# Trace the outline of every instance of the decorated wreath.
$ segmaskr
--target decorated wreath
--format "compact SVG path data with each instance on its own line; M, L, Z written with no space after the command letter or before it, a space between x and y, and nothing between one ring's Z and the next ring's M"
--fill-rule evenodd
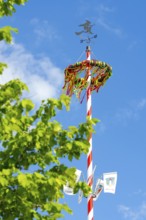
M83 90L90 86L90 90L91 92L96 91L98 92L99 88L104 85L106 81L112 74L112 70L111 66L110 66L104 62L95 60L83 60L85 61L74 63L76 64L70 65L64 70L65 78L65 83L63 87L67 95L71 96L74 94L76 94L79 99L80 97L80 95ZM89 79L89 75L88 73L90 69L91 81L89 82L88 77Z

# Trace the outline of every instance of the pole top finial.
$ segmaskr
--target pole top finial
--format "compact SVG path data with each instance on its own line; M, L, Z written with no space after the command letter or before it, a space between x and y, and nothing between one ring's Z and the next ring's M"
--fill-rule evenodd
M91 47L90 46L86 46L86 52L91 51Z

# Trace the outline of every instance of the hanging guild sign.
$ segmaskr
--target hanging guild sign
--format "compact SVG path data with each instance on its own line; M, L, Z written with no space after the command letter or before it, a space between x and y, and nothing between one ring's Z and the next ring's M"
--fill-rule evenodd
M68 195L74 195L74 193L73 190L74 192L73 188L71 188L68 184L67 182L67 184L63 186L63 192ZM77 183L79 181L82 171L77 169L76 168L75 176L76 174L76 178L75 182Z
M117 179L117 172L112 172L110 173L104 173L103 176L104 188L104 192L107 193L113 193L114 194L116 189Z
M68 184L66 185L64 185L63 188L64 193L68 195L74 195L73 190L73 188L69 187Z
M93 200L96 201L101 193L104 187L104 184L102 179L98 179L95 187L94 193L92 195Z

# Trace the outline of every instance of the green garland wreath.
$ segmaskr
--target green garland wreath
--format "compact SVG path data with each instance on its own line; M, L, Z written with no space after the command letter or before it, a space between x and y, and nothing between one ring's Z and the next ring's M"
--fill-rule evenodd
M74 94L76 94L79 99L82 91L88 87L90 87L90 90L91 92L96 91L98 92L99 88L104 85L107 80L112 74L112 70L111 66L110 66L104 62L95 60L83 60L85 61L78 62L74 64L70 65L64 70L65 78L65 83L63 87L67 95L71 96ZM90 70L91 78L90 83L89 85L88 77L87 70ZM81 75L83 74L84 71L84 74L82 78Z

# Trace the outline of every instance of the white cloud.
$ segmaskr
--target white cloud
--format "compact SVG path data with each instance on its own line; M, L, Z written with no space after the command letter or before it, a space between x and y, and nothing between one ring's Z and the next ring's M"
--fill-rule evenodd
M131 50L136 47L139 43L139 42L135 40L133 41L129 44L129 45L127 49L130 50Z
M102 122L100 121L97 125L97 126L96 130L98 134L102 134L105 133L105 132L107 129L106 125Z
M146 107L146 98L143 98L137 101L135 101L129 104L130 105L124 108L118 109L120 110L116 113L114 119L115 117L116 121L121 122L124 124L128 124L126 123L130 120L135 120L139 119L140 114L142 110Z
M97 10L100 16L106 15L104 14L106 13L111 13L115 12L115 8L114 7L110 7L106 5L102 4L100 4L99 6L98 4Z
M135 210L129 207L124 205L120 205L119 207L119 211L121 212L125 219L132 220L142 220L146 219L146 203L142 203L144 204L140 204L142 205L136 209Z
M44 99L57 96L61 91L63 84L63 79L64 75L62 70L54 65L50 58L45 56L37 57L36 57L31 53L25 49L23 45L15 43L12 45L7 45L3 43L0 46L0 61L3 62L8 63L8 67L4 72L2 76L0 76L0 82L3 83L15 78L19 78L20 79L27 84L30 90L30 94L27 95L30 96L34 99L35 102L39 102L43 99Z
M140 100L137 104L137 110L143 110L141 109L145 108L146 104L146 98L144 98Z
M124 32L121 28L122 27L117 27L116 21L115 19L113 24L113 21L111 19L111 13L114 17L114 13L116 12L116 8L112 6L113 7L110 7L102 3L101 4L97 3L97 5L94 5L94 6L88 2L88 3L83 0L81 0L80 3L79 12L80 16L85 17L85 19L89 20L91 19L91 23L93 20L93 24L103 27L104 29L121 38L123 38L125 37L125 33ZM89 11L92 11L92 18L87 17Z
M138 115L136 110L135 112L135 109L131 109L130 107L128 108L123 108L118 111L115 116L116 121L121 122L125 124L127 121L127 120L136 119L137 119Z
M96 8L98 14L97 23L105 29L111 32L119 37L123 38L124 36L125 38L125 35L122 30L122 29L118 27L114 27L109 21L109 19L107 19L109 12L110 14L115 12L115 8L111 7L113 8L111 8L105 5L101 4Z
M104 18L98 18L97 21L97 23L107 30L111 32L120 37L123 37L124 36L123 32L120 28L114 27L113 27L109 24L108 23Z
M47 43L48 42L53 42L54 40L59 38L59 34L58 36L57 32L53 26L49 24L50 23L46 20L40 20L36 18L35 18L31 20L30 23L32 25L34 34L35 34L36 40L35 44L39 44L43 42Z
M135 196L134 197L136 196L141 197L146 197L146 192L144 191L140 188L137 189L137 190L130 194L128 195L131 197Z

